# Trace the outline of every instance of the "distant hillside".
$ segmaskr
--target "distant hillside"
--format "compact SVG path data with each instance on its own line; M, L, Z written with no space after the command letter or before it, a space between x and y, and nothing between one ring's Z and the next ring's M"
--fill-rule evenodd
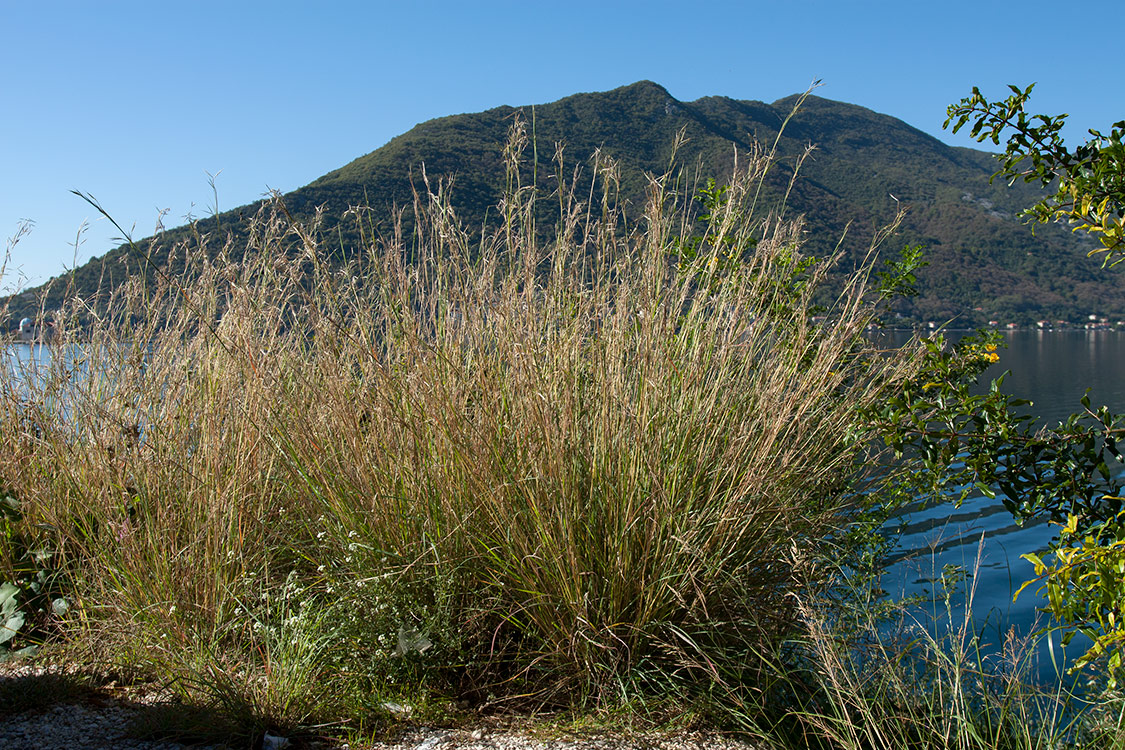
M887 223L901 204L909 209L896 244L926 244L930 263L921 276L921 297L900 306L906 320L979 324L991 319L1028 323L1038 319L1079 320L1091 313L1125 319L1125 278L1085 257L1090 243L1058 227L1038 227L1035 233L1015 215L1040 195L1031 186L988 182L997 165L989 153L946 145L899 120L853 105L810 96L786 128L779 144L783 166L775 175L778 189L786 182L785 168L809 143L816 146L789 201L790 209L807 215L813 251L832 247L850 224L845 247L853 259L862 255L875 229ZM676 134L683 128L688 139L676 159L720 180L731 170L736 147L747 150L754 139L770 145L797 98L789 97L770 104L716 96L680 103L655 83L644 81L607 92L574 95L552 103L519 108L534 130L544 185L556 142L563 142L568 163L587 166L596 149L619 162L623 194L640 206L647 174L667 170ZM376 150L283 197L292 215L309 218L322 207L325 233L344 256L355 252L362 243L342 217L351 206L370 205L375 231L390 232L392 206L409 204L423 164L428 176L454 178L454 205L468 226L487 221L503 186L502 148L516 108L500 107L483 112L439 118L419 125ZM79 268L74 275L75 291L89 298L101 284L114 284L139 265L121 246ZM33 289L12 300L13 320L39 306L56 309L68 284L57 283L48 290ZM196 231L241 234L257 206L252 204L197 223ZM167 231L157 242L157 259L189 229Z

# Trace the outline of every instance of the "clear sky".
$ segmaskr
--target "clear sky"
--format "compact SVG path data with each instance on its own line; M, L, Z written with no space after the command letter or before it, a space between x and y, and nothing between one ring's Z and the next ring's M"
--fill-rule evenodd
M500 106L549 102L573 93L604 90L650 78L682 101L713 95L772 101L824 81L817 94L891 114L952 144L974 145L940 130L946 107L978 85L991 99L1005 94L1005 84L1038 82L1031 109L1071 115L1070 139L1125 118L1125 63L1119 36L1125 25L1125 2L933 1L675 2L420 1L122 2L0 0L0 239L14 236L24 219L34 224L14 249L4 285L38 283L113 247L118 232L69 190L89 192L139 238L151 234L162 211L168 227L211 213L216 203L207 174L215 176L220 211L251 202L271 189L291 191L367 152L426 119Z

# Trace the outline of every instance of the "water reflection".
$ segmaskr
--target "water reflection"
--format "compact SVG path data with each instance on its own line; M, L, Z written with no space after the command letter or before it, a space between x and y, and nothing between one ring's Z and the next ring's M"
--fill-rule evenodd
M996 646L1011 627L1019 634L1028 634L1045 623L1036 610L1047 602L1031 586L1013 603L1012 596L1021 584L1034 576L1033 567L1019 555L1045 550L1054 535L1054 527L1043 520L1017 525L1000 500L974 496L955 509L948 505L912 509L896 521L893 531L900 535L900 545L882 585L893 595L933 595L940 584L942 571L953 565L975 572L973 610L977 626ZM983 384L1011 370L1003 385L1004 392L1034 402L1027 408L1039 425L1053 425L1082 408L1079 401L1089 387L1092 406L1107 405L1113 413L1125 411L1125 380L1119 377L1125 366L1125 335L1103 331L1022 331L1005 334L1007 348L1000 351L1000 360L982 375ZM1045 643L1039 658L1038 675L1044 681L1056 679L1056 667ZM958 622L964 611L966 594L960 591L951 602L954 622ZM1084 652L1090 642L1077 636L1066 650L1072 658ZM1063 653L1057 636L1052 637L1055 654ZM899 334L897 343L905 342L906 334Z

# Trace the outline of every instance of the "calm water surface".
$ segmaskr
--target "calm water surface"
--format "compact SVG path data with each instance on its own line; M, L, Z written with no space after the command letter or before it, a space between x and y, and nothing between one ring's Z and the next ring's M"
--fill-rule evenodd
M1013 603L1013 592L1034 574L1032 565L1020 557L1023 553L1044 551L1054 535L1054 527L1042 522L1017 526L1000 501L977 496L968 500L959 508L935 506L908 514L900 519L900 550L882 585L893 594L931 594L944 566L953 565L975 572L971 582L975 587L972 610L976 630L995 647L1010 629L1021 635L1033 632L1046 621L1036 610L1046 603L1031 586ZM1088 387L1092 406L1107 405L1113 413L1125 411L1125 333L1089 331L1022 331L1006 334L1007 348L999 351L1000 360L981 377L985 383L1007 370L1012 371L1002 385L1006 392L1034 402L1028 410L1046 424L1054 424L1082 408L1079 402ZM1038 676L1044 680L1053 679L1052 650L1057 658L1062 652L1057 634L1039 650ZM962 592L953 598L954 624L963 616L966 594ZM1085 650L1087 641L1076 638L1065 651L1073 658Z

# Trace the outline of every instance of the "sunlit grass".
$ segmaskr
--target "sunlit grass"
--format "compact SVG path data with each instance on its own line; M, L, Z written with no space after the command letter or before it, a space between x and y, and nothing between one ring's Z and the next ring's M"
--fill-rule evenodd
M480 233L459 226L443 186L427 185L397 227L343 263L317 225L296 224L277 203L258 215L243 245L212 236L176 250L183 273L129 282L97 300L73 300L58 314L68 333L43 373L0 378L0 478L21 506L12 530L23 550L37 549L63 610L41 610L38 624L85 655L161 682L184 698L214 706L244 734L385 721L400 702L420 707L455 698L480 709L615 711L624 706L662 706L761 729L777 711L832 747L890 747L900 730L861 684L848 646L837 647L811 604L829 574L822 562L847 554L838 532L857 520L868 461L860 414L915 370L918 351L874 352L863 336L881 301L863 266L827 289L835 258L804 262L802 222L749 211L770 161L767 154L747 154L705 229L675 175L653 178L648 205L631 222L614 196L612 163L596 158L592 192L557 176L559 215L551 233L536 225L538 191L520 183L521 131L516 128L508 152L511 174L498 228ZM762 701L794 693L799 668L779 657L796 642L813 662L811 703L765 706ZM880 688L881 702L900 705L914 686L902 682ZM10 545L0 561L8 577L26 563ZM892 653L880 653L880 669L899 666ZM938 746L921 729L917 746Z

